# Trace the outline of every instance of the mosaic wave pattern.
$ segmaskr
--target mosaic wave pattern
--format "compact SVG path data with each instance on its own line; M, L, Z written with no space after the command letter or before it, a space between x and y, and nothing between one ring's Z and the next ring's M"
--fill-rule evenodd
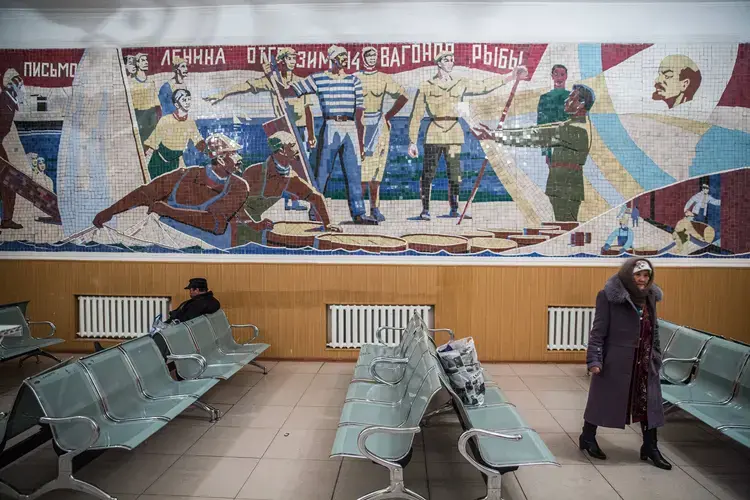
M279 46L149 47L73 50L0 50L3 91L0 95L0 252L121 252L206 254L455 256L493 258L521 256L606 258L627 254L661 257L746 258L750 253L750 198L750 45L746 44L358 44L328 44Z

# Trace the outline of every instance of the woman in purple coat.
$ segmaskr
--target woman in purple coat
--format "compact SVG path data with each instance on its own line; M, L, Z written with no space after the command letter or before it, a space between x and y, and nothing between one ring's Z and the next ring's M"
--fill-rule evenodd
M587 351L587 366L592 375L582 434L579 439L579 447L593 457L604 460L606 456L596 441L596 427L623 428L632 422L640 422L643 434L643 444L640 451L641 460L651 460L656 467L667 470L673 467L664 459L657 447L657 428L664 425L664 416L659 372L662 364L662 356L659 339L656 304L662 297L662 290L653 283L654 273L651 261L641 258L632 258L625 262L617 274L611 277L596 297L596 311Z

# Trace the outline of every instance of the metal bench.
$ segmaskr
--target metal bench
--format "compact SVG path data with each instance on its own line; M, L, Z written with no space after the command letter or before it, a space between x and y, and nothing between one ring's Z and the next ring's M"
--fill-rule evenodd
M224 354L233 354L244 353L253 354L257 357L271 346L263 343L253 343L259 337L259 331L258 327L252 324L230 324L226 315L223 310L204 316L209 320L209 325L215 337L220 352ZM251 328L254 332L250 342L242 344L236 342L232 331L236 328ZM253 359L248 363L263 370L264 375L267 373L266 368Z
M438 361L440 382L451 396L450 404L455 411L464 430L458 441L458 449L462 456L483 475L487 488L487 495L481 500L501 500L502 474L516 470L521 466L544 465L561 466L536 431L529 427L513 405L509 403L499 387L485 385L485 393L484 404L477 406L466 406L451 386L449 378ZM432 414L441 413L445 410L441 409ZM433 351L434 357L438 356L437 351Z
M405 377L398 384L406 384L407 389L398 400L388 402L368 401L350 401L345 403L330 457L344 457L368 459L387 468L390 474L390 485L386 488L363 496L358 500L368 500L384 498L399 498L425 500L421 496L405 487L404 483L403 468L410 462L414 435L420 432L420 424L430 403L441 388L438 372L438 361L432 356L421 356L408 383Z
M243 364L231 362L209 362L200 352L191 334L187 322L168 326L154 334L155 337L159 336L170 353L167 357L168 361L173 361L179 376L184 379L197 379L214 378L226 380L243 368Z
M117 448L131 451L167 424L169 419L164 417L146 416L114 420L105 405L105 397L110 403L113 397L106 391L100 395L83 363L71 363L25 380L23 384L36 399L42 416L38 420L39 424L49 426L59 452L57 477L32 493L19 497L25 500L33 500L51 491L66 489L80 491L105 500L115 500L96 486L74 478L74 459L85 453Z
M672 385L662 384L662 392L665 404L680 407L687 403L711 403L726 404L730 402L744 366L750 353L748 347L736 342L717 337L711 337L706 343L703 353L700 357L686 358L667 358L662 362L665 367L671 363L683 363L695 369L695 378L688 383L680 385Z
M689 403L685 402L678 404L681 409L691 414L713 428L718 430L746 446L750 447L750 357L746 357L740 376L732 388L731 398L725 403Z
M212 422L220 418L219 410L197 399L218 383L219 379L213 378L209 379L189 380L176 381L171 377L163 360L161 352L155 342L149 337L142 337L116 346L124 353L126 361L130 364L132 371L137 374L138 385L144 397L151 399L191 396L196 399L192 405L208 413ZM168 359L177 359L174 355Z
M39 363L39 356L49 357L59 363L61 360L42 349L65 342L62 338L53 338L56 328L53 323L45 321L28 321L25 316L25 312L28 302L0 306L0 325L19 325L21 329L21 336L6 336L0 337L0 362L20 357L19 365L31 357L36 357ZM44 324L50 327L50 332L47 337L39 338L31 336L30 325Z
M704 349L712 336L696 330L659 320L659 332L667 331L669 336L664 345L662 356L663 360L692 359L700 359ZM693 363L671 361L663 365L660 374L662 380L672 384L683 384L688 382L693 374L694 367Z

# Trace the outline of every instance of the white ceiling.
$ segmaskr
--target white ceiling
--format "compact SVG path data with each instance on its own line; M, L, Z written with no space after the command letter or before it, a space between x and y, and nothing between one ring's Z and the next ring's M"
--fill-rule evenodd
M105 10L124 8L167 8L199 6L244 5L267 5L290 4L320 5L331 4L372 4L401 3L393 0L368 0L359 2L348 0L0 0L0 8L20 8L42 10L90 9ZM494 5L556 3L651 3L654 0L581 0L574 2L567 0L530 0L494 1L490 0L482 2L435 2L442 3L464 4L469 3L480 3ZM750 3L750 0L730 2L719 0L658 0L663 3Z

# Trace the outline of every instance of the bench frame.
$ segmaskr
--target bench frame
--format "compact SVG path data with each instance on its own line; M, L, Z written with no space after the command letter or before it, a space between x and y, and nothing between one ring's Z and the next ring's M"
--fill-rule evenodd
M259 337L259 328L253 324L250 323L246 324L231 324L229 325L231 329L238 328L252 328L254 332L250 342L238 344L239 346L244 347L252 346L254 341ZM233 354L224 351L221 346L217 334L209 320L209 325L215 340L218 350L223 354ZM262 370L264 375L268 373L266 367L254 360L247 363Z
M402 499L425 500L422 496L412 491L405 487L403 466L399 463L386 460L374 454L367 449L366 442L370 436L377 433L394 434L416 434L421 432L420 427L400 428L396 428L380 426L372 426L364 429L359 435L357 441L357 446L362 454L377 464L387 468L389 472L390 483L388 487L383 489L372 492L358 499L359 500L392 499Z
M2 338L0 338L0 362L8 361L17 358L22 357L19 361L19 368L28 359L32 357L36 357L36 364L40 363L39 357L42 356L53 360L60 364L63 361L50 353L43 350L42 348L32 347L27 351L5 358L2 357ZM50 333L43 337L36 337L29 335L30 338L34 340L42 340L53 337L56 332L56 327L53 322L45 321L29 321L24 314L24 318L29 326L37 324L47 324L50 328Z

